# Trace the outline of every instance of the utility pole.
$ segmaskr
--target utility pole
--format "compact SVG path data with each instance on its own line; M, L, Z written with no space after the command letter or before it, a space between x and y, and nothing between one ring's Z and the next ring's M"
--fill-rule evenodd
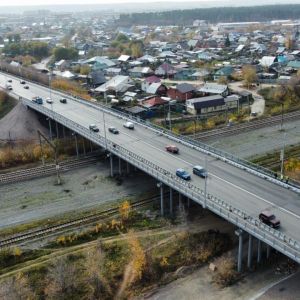
M56 168L57 184L59 185L61 184L60 175L59 173L60 167L58 163L57 154L57 147L54 143L49 140L48 139L40 130L37 130L39 138L40 146L41 146L42 162L44 166L44 160L42 144L42 137L54 151L55 166Z
M283 147L280 154L281 166L281 179L283 179L284 173L284 163L285 147L285 143L286 133L284 133L283 138Z
M205 195L203 208L206 208L207 204L207 180L208 176L207 163L207 156L205 156L205 169L207 174L205 178L205 187L204 191Z

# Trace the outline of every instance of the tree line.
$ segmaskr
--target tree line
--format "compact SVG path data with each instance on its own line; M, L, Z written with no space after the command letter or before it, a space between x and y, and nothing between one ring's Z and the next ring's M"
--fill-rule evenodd
M191 25L192 21L198 19L205 20L212 23L223 22L236 22L259 21L267 21L275 19L298 19L300 12L300 5L292 5L271 5L247 7L226 7L210 8L187 10L177 10L161 12L138 13L126 14L121 14L117 23L120 26L143 25Z

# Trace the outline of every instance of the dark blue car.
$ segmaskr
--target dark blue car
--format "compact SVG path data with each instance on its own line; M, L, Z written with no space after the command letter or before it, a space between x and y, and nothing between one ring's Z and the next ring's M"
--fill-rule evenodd
M176 175L181 178L185 180L191 180L191 177L189 173L183 169L177 169L176 171Z

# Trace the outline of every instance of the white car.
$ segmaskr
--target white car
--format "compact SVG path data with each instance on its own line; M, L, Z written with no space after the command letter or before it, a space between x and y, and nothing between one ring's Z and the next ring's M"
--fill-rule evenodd
M127 122L122 125L125 127L125 128L133 130L134 128L134 124L131 122Z
M50 104L54 103L53 102L53 100L52 99L48 97L47 99L46 97L46 102Z

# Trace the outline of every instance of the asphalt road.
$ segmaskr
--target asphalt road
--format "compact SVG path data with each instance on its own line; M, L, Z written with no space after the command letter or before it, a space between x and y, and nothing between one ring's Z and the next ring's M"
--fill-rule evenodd
M258 218L259 213L263 210L268 209L272 211L281 221L282 226L280 230L300 242L300 233L298 229L300 226L300 195L278 186L242 170L234 167L221 161L210 157L196 150L180 144L177 145L180 153L177 155L169 153L165 151L165 146L169 144L177 144L164 136L160 136L150 130L136 124L134 130L130 130L123 127L123 120L105 113L105 125L107 138L117 144L120 145L171 172L175 172L177 168L183 168L192 175L192 184L204 189L204 180L192 174L192 168L195 164L204 166L207 159L207 168L209 173L209 177L207 183L207 192L225 201L232 206L242 210L253 217ZM88 128L90 124L96 124L100 130L99 134L104 136L104 128L103 113L91 107L83 105L68 98L68 104L63 104L58 101L62 97L52 90L51 97L54 102L52 105L44 102L44 106ZM4 75L0 73L0 85L4 87L6 79L13 78L11 84L13 88L13 92L20 96L25 97L30 99L34 96L49 97L50 93L48 89L34 84L28 84L30 88L26 90L19 80L10 76L5 79ZM116 135L110 133L106 130L110 126L114 126L119 129L120 134Z

